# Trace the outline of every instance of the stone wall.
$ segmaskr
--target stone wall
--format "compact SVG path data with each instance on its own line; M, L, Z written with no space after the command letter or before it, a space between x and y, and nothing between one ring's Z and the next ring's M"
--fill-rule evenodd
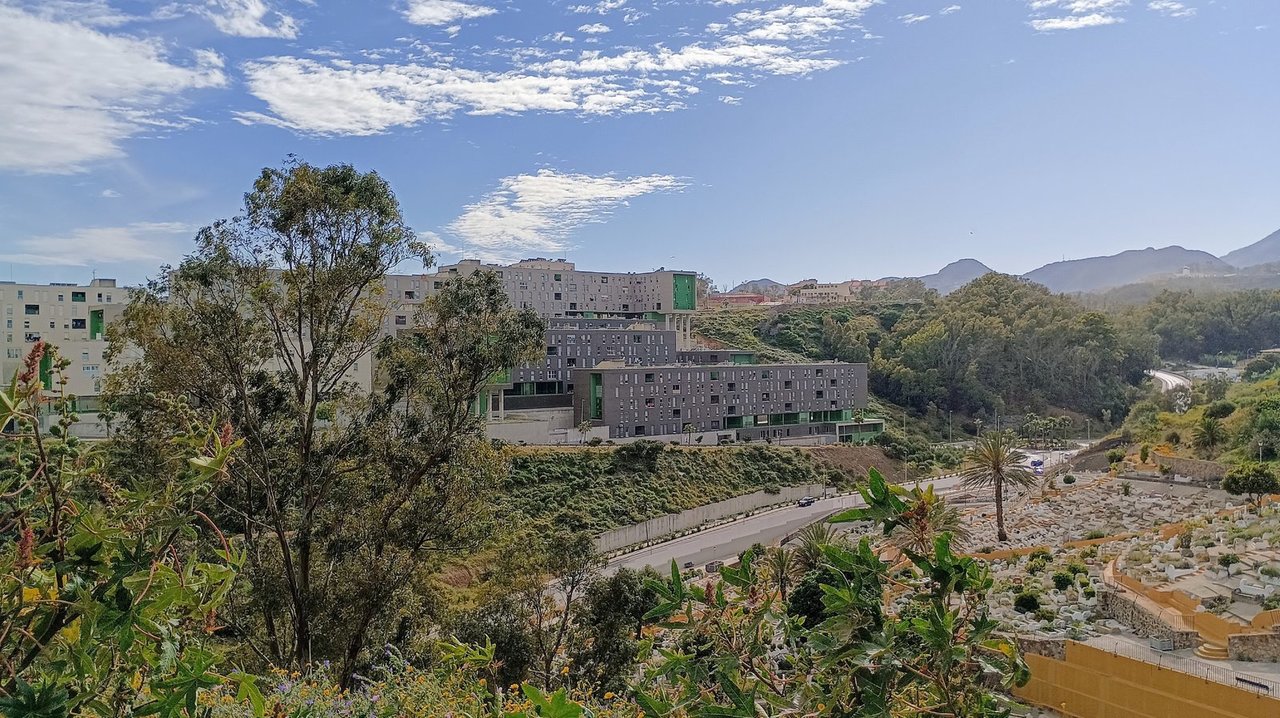
M1055 638L1026 635L1018 635L1015 640L1020 651L1024 654L1031 654L1043 656L1064 662L1067 640L1063 638Z
M1280 632L1273 631L1269 633L1247 634L1237 634L1228 637L1228 653L1231 661L1280 662Z
M1199 641L1199 634L1193 630L1176 628L1157 615L1150 612L1132 599L1112 590L1104 589L1097 593L1097 610L1098 614L1115 620L1128 626L1139 636L1161 640L1172 640L1174 650L1195 647Z

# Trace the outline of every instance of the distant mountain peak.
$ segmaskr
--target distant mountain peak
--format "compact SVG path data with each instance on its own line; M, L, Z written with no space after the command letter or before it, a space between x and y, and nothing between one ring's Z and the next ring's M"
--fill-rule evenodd
M1245 247L1240 248L1222 256L1222 260L1236 268L1246 268L1271 263L1280 262L1280 230L1278 230L1258 241Z
M1220 273L1230 271L1231 266L1207 252L1186 249L1180 246L1168 246L1160 248L1149 247L1141 250L1127 250L1113 255L1061 261L1048 264L1023 275L1028 279L1043 285L1056 293L1095 292L1180 273L1185 269L1199 272Z
M983 263L973 258L964 258L949 263L936 273L918 278L928 287L945 295L993 271Z

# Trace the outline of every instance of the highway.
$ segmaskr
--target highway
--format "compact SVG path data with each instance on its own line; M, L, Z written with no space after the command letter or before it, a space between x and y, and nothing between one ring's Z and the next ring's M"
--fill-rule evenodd
M778 508L733 522L720 525L615 557L607 565L605 571L610 573L624 567L634 569L652 566L661 571L667 570L673 558L681 568L689 561L699 568L712 561L733 559L757 542L767 546L839 509L864 505L860 495L853 494L817 500L813 505L806 507L795 505ZM951 476L921 483L933 483L939 494L954 490L960 478Z
M1160 370L1152 370L1148 372L1154 380L1160 384L1163 391L1169 391L1182 386L1191 387L1191 380L1187 378L1173 373Z

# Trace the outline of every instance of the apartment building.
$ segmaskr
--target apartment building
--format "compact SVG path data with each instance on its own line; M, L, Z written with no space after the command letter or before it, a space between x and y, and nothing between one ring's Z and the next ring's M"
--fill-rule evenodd
M512 306L533 310L544 318L613 319L651 322L664 330L677 332L677 340L683 348L691 344L691 316L697 307L697 273L660 269L652 272L618 273L578 270L575 264L564 260L536 258L505 265L483 263L476 259L437 267L433 273L418 275L393 275L386 279L388 291L400 304L400 311L392 313L390 328L410 325L415 308L422 300L440 290L453 278L468 276L480 271L491 271L499 276Z
M601 365L584 373L575 384L574 401L575 419L608 428L610 439L680 436L689 425L695 433L714 433L720 439L744 439L850 441L873 436L883 425L878 421L861 421L854 416L867 406L867 365L829 362L809 364L731 364L630 367Z
M0 303L4 324L0 337L0 376L7 382L35 343L42 340L57 346L62 356L71 362L66 372L67 391L89 402L100 393L104 370L103 353L106 347L105 326L120 314L128 300L127 290L117 286L114 279L98 278L85 285L72 283L32 284L0 282ZM41 368L42 378L48 386L51 362L47 358Z
M567 327L562 325L549 327L545 335L545 358L534 363L518 367L512 373L513 388L510 394L521 395L572 394L574 389L573 376L580 371L592 368L603 362L615 362L627 366L659 365L675 363L677 338L674 330L660 330L650 324L636 324L623 328Z

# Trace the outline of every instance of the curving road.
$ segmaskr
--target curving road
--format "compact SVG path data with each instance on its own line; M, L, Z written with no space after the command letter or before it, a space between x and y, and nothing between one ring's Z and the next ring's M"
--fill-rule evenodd
M689 561L699 568L712 561L734 559L743 551L758 543L768 546L776 543L789 534L815 522L838 509L864 505L860 496L855 494L817 500L813 505L806 507L795 505L778 508L733 522L716 526L662 543L618 556L608 562L605 572L611 572L621 568L641 569L646 566L652 566L660 571L666 571L673 559L681 567ZM921 483L933 483L937 491L944 494L954 490L960 478L953 476Z
M1147 373L1161 386L1162 391L1170 391L1181 386L1190 387L1192 383L1190 379L1170 372L1159 370L1151 370Z

